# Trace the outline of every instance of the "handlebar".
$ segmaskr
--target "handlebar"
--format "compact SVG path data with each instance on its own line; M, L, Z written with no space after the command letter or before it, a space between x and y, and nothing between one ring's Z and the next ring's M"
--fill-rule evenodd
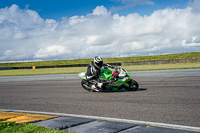
M116 70L120 69L120 67L114 66L115 71Z
M105 66L102 68L108 69L108 67L113 68L111 69L115 69L116 72L119 68L120 70L120 67L114 66L114 67L110 65L108 66L109 67Z

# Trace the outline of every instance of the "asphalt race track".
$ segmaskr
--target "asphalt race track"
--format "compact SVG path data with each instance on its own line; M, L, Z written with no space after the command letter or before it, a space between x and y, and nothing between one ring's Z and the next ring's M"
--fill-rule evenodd
M82 88L80 82L82 80L77 78L77 74L71 74L33 76L5 77L0 77L0 109L26 110L74 114L96 116L109 117L143 121L164 123L189 126L200 127L200 69L187 69L183 70L170 70L150 71L130 72L130 75L134 75L134 79L140 84L139 90L130 92L126 91L110 92L99 92L101 93L88 92Z

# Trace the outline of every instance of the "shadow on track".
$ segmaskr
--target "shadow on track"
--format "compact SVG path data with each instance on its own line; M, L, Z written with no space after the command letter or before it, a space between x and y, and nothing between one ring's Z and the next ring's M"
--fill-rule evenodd
M129 91L125 89L117 90L103 90L98 93L114 93L127 92L133 92L142 91L146 91L148 89L146 88L139 88L135 91Z

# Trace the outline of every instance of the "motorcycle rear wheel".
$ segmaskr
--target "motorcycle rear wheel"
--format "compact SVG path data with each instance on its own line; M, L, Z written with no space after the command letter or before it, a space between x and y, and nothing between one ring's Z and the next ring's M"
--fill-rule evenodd
M129 91L135 91L139 88L139 84L137 83L138 82L132 79L129 83L129 87L127 88L125 88Z
M89 86L89 85L88 81L87 81L83 79L82 78L81 83L82 87L86 90L89 91L93 91Z

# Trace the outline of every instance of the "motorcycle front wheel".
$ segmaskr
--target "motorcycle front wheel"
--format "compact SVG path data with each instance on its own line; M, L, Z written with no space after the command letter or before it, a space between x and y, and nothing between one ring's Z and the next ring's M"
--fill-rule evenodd
M129 83L129 87L127 88L125 88L129 91L135 91L139 88L139 84L137 83L138 82L132 79Z

